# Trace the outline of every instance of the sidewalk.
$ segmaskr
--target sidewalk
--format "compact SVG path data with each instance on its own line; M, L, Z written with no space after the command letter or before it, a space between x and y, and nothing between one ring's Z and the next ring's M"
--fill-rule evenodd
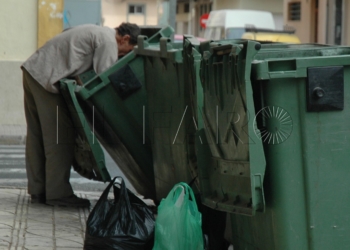
M26 134L26 126L24 125L0 125L0 145L14 145L25 144Z
M87 217L100 196L102 192L76 192L77 196L89 199L92 205L90 209L82 208L70 208L54 206L49 206L42 204L30 204L30 197L27 193L27 190L22 188L0 187L0 250L17 250L21 249L36 250L47 250L51 249L62 250L79 250L83 249ZM0 145L16 145L25 143L25 138L26 130L25 126L9 125L2 125L0 128Z
M88 192L75 190L75 194L80 197L89 199L91 203L90 208L74 208L54 206L50 206L43 204L30 204L30 197L27 193L27 189L18 187L8 187L0 186L0 250L77 250L83 249L87 219L91 211L100 197L103 191ZM26 126L8 125L0 125L0 145L25 145ZM143 199L142 196L135 194L149 206L154 206L153 200ZM109 198L113 198L111 193Z
M74 193L79 197L89 199L91 203L90 208L75 208L55 206L50 206L42 204L30 204L30 197L27 193L27 189L4 187L0 187L0 250L17 250L21 249L32 250L83 250L87 218L103 192L90 192L78 191ZM155 206L152 200L143 199L139 196L148 206ZM113 198L113 194L110 194L109 198Z
M10 188L0 188L0 250L15 250L19 249L38 250L46 250L50 249L65 250L83 249L86 225L86 221L91 210L99 198L102 193L92 192L76 192L77 196L87 198L91 201L92 205L90 209L78 208L70 208L54 206L50 206L41 204L31 204L30 199L26 189Z

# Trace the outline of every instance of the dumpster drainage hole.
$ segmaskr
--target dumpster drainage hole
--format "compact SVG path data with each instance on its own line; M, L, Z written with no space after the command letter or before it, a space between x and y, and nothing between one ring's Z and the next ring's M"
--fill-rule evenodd
M280 144L287 140L291 134L293 129L293 122L291 117L288 112L284 109L280 107L276 106L268 106L261 109L257 114L254 119L253 127L254 125L254 131L257 137L267 144Z

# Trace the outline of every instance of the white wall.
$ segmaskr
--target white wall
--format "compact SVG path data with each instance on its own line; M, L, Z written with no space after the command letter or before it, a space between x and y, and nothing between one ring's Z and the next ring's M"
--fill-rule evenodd
M1 32L0 41L1 46L0 49L0 60L24 60L31 55L36 48L37 44L37 0L16 0L6 1L2 0L0 10L0 28Z
M0 39L0 89L0 126L7 125L25 125L24 107L23 98L22 73L19 66L36 50L37 42L37 0L2 0L0 10L0 28L1 32Z

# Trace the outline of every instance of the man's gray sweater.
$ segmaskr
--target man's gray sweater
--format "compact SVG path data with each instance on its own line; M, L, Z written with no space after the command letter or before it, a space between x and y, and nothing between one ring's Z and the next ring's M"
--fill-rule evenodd
M23 63L22 67L26 69L36 81L40 83L47 91L54 93L59 93L58 86L55 84L61 79L66 77L78 75L90 69L94 69L97 74L102 73L116 62L118 58L118 51L116 39L116 31L112 28L93 25L82 25L71 28L54 37L43 46L36 51L28 60Z

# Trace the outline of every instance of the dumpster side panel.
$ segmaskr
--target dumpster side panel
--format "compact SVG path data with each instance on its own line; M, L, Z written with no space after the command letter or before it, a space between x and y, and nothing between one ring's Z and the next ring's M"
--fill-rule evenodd
M94 121L102 124L96 124L96 129L101 128L97 133L101 142L115 160L121 170L128 178L139 193L151 198L155 198L152 150L149 135L147 111L147 96L143 68L143 57L134 57L133 52L125 58L121 59L119 63L114 66L115 69L110 69L105 73L94 78L76 93L81 101L87 103L91 110L89 110L90 115L97 114L94 118L90 120L94 127ZM142 85L139 89L135 91L130 95L126 97L121 96L120 90L108 77L122 69L124 65L128 65L131 71ZM128 84L127 78L125 83Z
M227 212L252 216L258 211L264 211L264 198L263 183L265 171L265 162L262 143L254 138L254 131L253 126L255 111L250 81L251 61L259 48L254 42L245 42L237 44L224 41L220 43L213 43L206 48L204 43L201 52L203 56L200 71L200 83L203 88L203 98L198 99L198 124L200 139L197 145L200 157L206 153L209 146L211 153L211 160L205 155L205 161L200 160L201 164L197 164L200 170L200 186L202 193L202 203L212 208ZM205 133L205 141L202 134L202 129Z
M233 241L236 249L254 249L275 250L284 249L288 250L299 249L319 250L334 249L345 249L349 247L349 237L343 237L350 232L348 209L350 198L346 190L350 188L348 182L350 174L347 168L350 162L347 152L350 150L349 131L350 123L346 117L350 117L348 100L350 96L349 84L350 80L349 61L342 56L338 58L314 58L299 59L295 70L297 78L283 75L281 70L276 79L262 80L253 80L253 86L256 100L260 100L259 109L269 110L272 114L258 112L256 117L257 127L268 130L272 135L274 130L280 132L283 140L277 143L269 140L267 136L263 137L267 165L264 186L266 202L266 212L250 218L235 215L231 215ZM328 67L327 64L336 66L344 65L344 110L334 110L308 111L308 102L307 91L312 80L306 72L311 68L322 66ZM326 80L324 85L334 84L333 80ZM290 123L287 117L292 119L292 129ZM332 93L325 91L326 95L332 95ZM266 232L270 233L274 237L269 237Z
M143 127L136 117L133 117L124 106L125 105L110 84L110 86L105 87L104 91L98 92L89 99L89 102L93 103L94 107L102 114L103 122L105 122L118 131L121 142L127 147L137 163L145 167L144 173L147 179L152 180L153 175L151 165L152 167L152 152L150 146L149 139L144 141ZM139 100L140 107L134 110L134 114L136 114L142 119L143 106L147 105ZM102 136L108 136L106 133ZM146 170L148 167L149 171Z
M350 150L350 121L349 123L350 114L349 110L350 106L347 101L350 97L350 66L344 66L344 110L340 111L332 111L301 113L302 121L302 136L304 139L304 170L307 177L307 183L306 190L308 205L308 226L310 237L310 249L345 249L350 248L350 238L346 236L350 235L350 216L348 212L348 208L350 204L350 197L348 193L350 186L349 180L350 176L350 172L348 169L350 162L349 154Z
M183 63L175 62L171 60L157 56L147 56L145 59L146 87L149 94L148 97L149 123L150 121L152 148L153 151L155 182L158 201L164 198L175 184L181 181L189 183L192 178L190 173L189 160L194 151L189 148L194 147L194 143L190 141L191 134L195 132L194 125L192 119L192 112L189 106L189 89L185 83Z
M256 121L262 120L266 123L272 123L278 120L281 122L276 129L283 129L284 137L281 135L285 140L278 142L277 140L273 141L273 132L270 137L267 136L255 139L263 141L264 145L266 160L266 178L264 181L264 186L266 205L266 209L265 213L257 213L256 216L250 218L231 214L233 233L233 241L236 249L261 249L265 250L280 249L292 250L293 249L308 249L308 239L305 188L305 178L303 168L303 160L302 156L303 142L300 132L299 106L295 105L295 101L300 99L299 86L294 79L285 79L283 84L275 80L256 82L253 83L255 92L260 92L262 86L264 93L263 105L257 108ZM290 130L290 123L288 123L287 129L281 124L288 120L288 116L293 117L293 130ZM288 98L280 93L287 93ZM298 81L303 85L303 80ZM261 114L264 110L266 113Z

